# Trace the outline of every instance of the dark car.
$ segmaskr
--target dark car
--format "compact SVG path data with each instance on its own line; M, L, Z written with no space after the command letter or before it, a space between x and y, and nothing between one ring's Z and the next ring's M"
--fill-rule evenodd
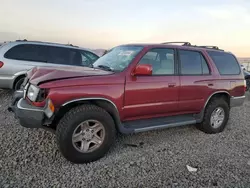
M201 130L209 134L222 132L226 126L229 119L230 108L243 105L246 87L243 72L235 56L216 47L198 46L187 43L180 45L175 45L171 43L161 44L133 44L117 46L94 62L93 68L81 67L44 67L32 69L28 73L24 89L19 91L15 92L9 110L14 112L22 126L30 128L48 128L55 131L59 149L65 158L75 163L84 163L97 160L104 156L115 141L116 131L125 134L135 133L165 128L194 124Z
M250 85L250 72L249 72L245 70L243 70L244 76L245 76L246 84L246 90L249 91Z

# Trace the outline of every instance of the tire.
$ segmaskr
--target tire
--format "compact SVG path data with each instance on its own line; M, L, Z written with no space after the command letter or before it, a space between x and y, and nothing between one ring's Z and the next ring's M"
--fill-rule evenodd
M14 91L15 91L20 89L22 84L24 81L25 77L21 77L20 79L19 77L15 83L14 87Z
M114 142L116 133L115 125L113 120L109 113L103 109L97 106L88 104L88 105L77 106L66 113L60 121L57 127L56 134L57 143L60 151L65 158L70 161L74 163L88 163L97 160L101 158L107 153ZM79 124L86 121L97 121L102 124L104 128L105 136L103 136L103 140L99 147L93 151L89 152L80 152L76 145L77 143L74 144L72 140L74 132ZM81 143L84 141L80 141L80 145Z
M207 106L205 110L203 121L202 123L197 125L199 129L206 133L211 134L222 132L225 128L229 119L229 117L230 109L228 104L225 100L225 99L221 97L222 98L216 98L211 100ZM223 109L224 111L224 118L220 126L217 127L212 124L211 120L211 116L215 109Z

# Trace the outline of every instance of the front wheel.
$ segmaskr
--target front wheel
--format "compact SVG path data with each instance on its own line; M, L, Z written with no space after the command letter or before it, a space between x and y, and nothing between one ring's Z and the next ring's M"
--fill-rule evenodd
M228 104L225 100L224 98L216 98L211 101L210 101L205 110L203 122L197 126L197 127L206 133L212 134L222 132L225 128L229 118L230 109Z
M14 91L20 90L23 83L25 79L23 76L22 78L18 79L15 84L14 87Z
M95 161L101 158L107 153L111 146L114 142L115 136L115 125L113 120L109 113L97 106L93 105L83 105L74 108L64 115L57 127L56 136L59 149L65 158L70 161L74 163L86 163L90 162Z

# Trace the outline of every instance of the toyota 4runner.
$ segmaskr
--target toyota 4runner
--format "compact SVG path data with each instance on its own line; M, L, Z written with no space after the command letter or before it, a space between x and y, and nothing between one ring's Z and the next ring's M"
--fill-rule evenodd
M32 128L48 128L55 131L57 141L59 149L66 159L75 163L85 163L97 160L105 155L114 141L117 131L124 134L135 133L164 128L194 124L201 130L208 134L218 133L224 130L229 118L230 108L242 105L244 101L246 85L242 71L236 58L232 53L226 52L214 46L198 46L185 42L181 46L171 42L159 44L132 44L117 46L96 61L93 68L85 67L37 67L28 71L22 89L15 92L10 105L9 110L14 112L15 116L23 127Z

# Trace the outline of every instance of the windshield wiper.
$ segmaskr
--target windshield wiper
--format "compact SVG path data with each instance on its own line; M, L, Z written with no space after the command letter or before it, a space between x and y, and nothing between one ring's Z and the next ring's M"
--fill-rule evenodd
M97 67L101 68L101 69L114 72L114 71L111 67L104 65L98 65Z

